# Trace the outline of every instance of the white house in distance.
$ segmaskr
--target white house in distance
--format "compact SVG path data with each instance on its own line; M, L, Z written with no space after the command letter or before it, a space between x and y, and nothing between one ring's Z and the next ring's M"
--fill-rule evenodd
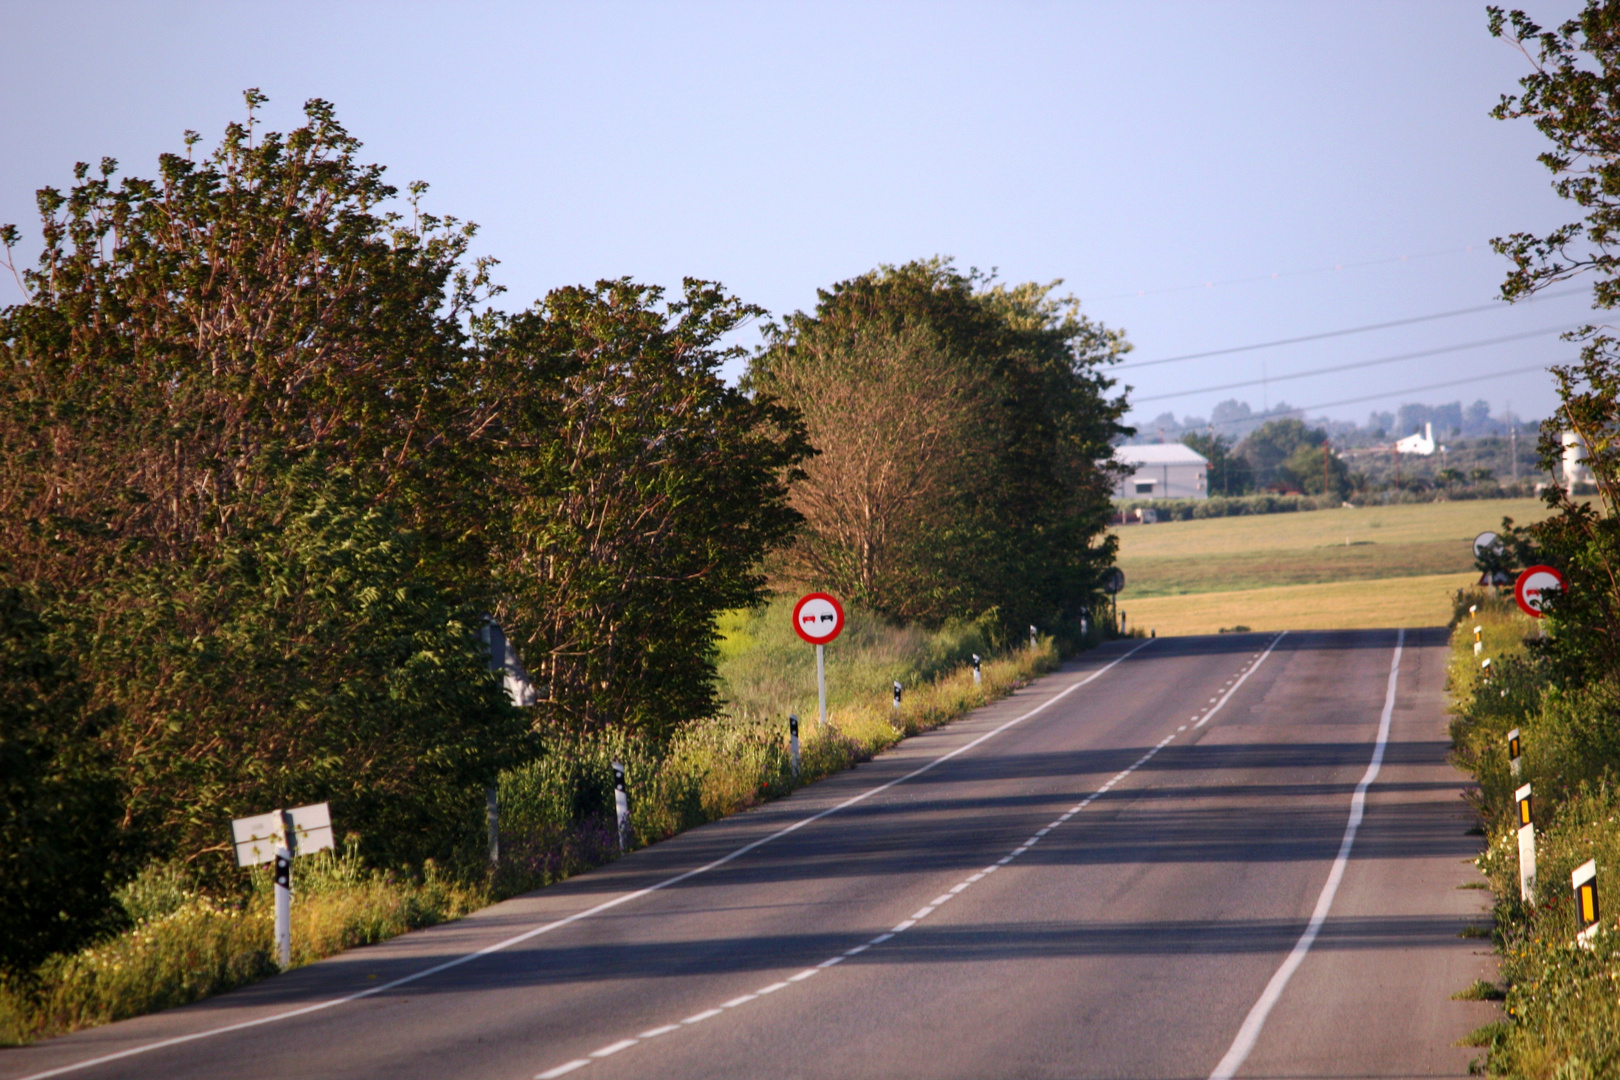
M1132 472L1116 486L1116 496L1123 499L1204 498L1208 496L1208 460L1186 445L1179 443L1131 445L1116 447L1115 458Z
M1414 434L1399 440L1395 443L1395 449L1398 453L1428 456L1435 452L1436 446L1433 436L1432 423L1425 423L1425 431L1421 434Z

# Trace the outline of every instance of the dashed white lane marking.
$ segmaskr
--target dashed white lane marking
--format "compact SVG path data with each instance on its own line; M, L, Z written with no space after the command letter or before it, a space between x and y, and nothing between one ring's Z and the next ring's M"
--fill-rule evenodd
M654 1038L675 1031L680 1030L680 1024L668 1024L640 1033L638 1037L644 1040ZM784 986L787 984L780 984Z
M1167 736L1156 744L1130 767L1121 771L1059 818L1037 832L1003 858L968 877L895 926L892 930L825 960L813 967L799 972L786 980L725 1002L720 1008L712 1009L685 1020L681 1024L693 1024L720 1014L726 1009L735 1008L763 996L807 979L894 937L912 927L972 885L1028 851L1054 829L1063 824L1073 815L1083 810L1101 795L1136 771L1172 742L1177 737L1173 734ZM1227 681L1231 687L1223 696L1209 699L1214 705L1201 718L1195 716L1188 722L1199 728L1224 705L1283 637L1283 633L1279 633L1264 652L1256 655L1257 659L1245 666L1238 678ZM548 1080L592 1062L583 1058L568 1062L548 1072L539 1074L535 1080ZM591 1057L605 1057L636 1043L636 1039L628 1039L592 1053ZM676 1030L681 1025L668 1025L643 1034L641 1038ZM1188 724L1183 724L1177 730L1177 734L1186 731ZM1387 705L1386 720L1381 739L1387 735ZM1391 680L1391 695L1393 695L1394 677L1392 673ZM1341 856L1347 852L1347 847L1341 851ZM1335 871L1342 876L1342 868Z
M722 1014L723 1010L719 1008L712 1008L681 1020L681 1024L692 1025Z
M635 1038L626 1038L595 1051L591 1052L588 1056L592 1058L604 1058L635 1045L640 1041Z
M41 1080L122 1059L223 1034L280 1022L367 998L434 975L497 952L677 884L727 864L756 849L916 777L976 747L1054 705L1156 641L1149 638L1024 713L901 776L874 787L740 847L708 863L637 890L613 898L588 909L545 923L483 948L450 959L393 980L338 997L273 1014L148 1043L22 1077L17 1080Z
M1210 1080L1231 1080L1251 1052L1269 1014L1314 942L1326 918L1346 870L1349 856L1363 816L1367 790L1379 774L1390 730L1405 633L1401 628L1392 657L1385 698L1374 748L1368 768L1353 793L1350 812L1339 850L1306 929L1278 970L1274 974L1249 1012L1231 1046L1210 1075Z

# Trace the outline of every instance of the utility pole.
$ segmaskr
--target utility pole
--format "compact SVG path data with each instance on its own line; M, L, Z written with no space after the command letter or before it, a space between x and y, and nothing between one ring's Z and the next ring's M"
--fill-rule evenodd
M1324 489L1323 494L1325 498L1329 494L1330 461L1330 442L1325 441L1323 445L1323 469Z

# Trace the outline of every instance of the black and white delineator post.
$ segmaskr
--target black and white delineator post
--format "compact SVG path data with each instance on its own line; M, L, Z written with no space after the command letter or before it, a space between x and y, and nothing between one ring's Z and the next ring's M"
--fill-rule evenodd
M973 670L973 682L977 686L981 684L981 657L976 653L971 655L972 666Z
M1033 651L1037 646L1037 628L1032 624L1029 628L1030 647Z
M894 721L898 724L900 718L903 688L901 683L897 680L892 682L893 700L893 715Z
M1524 902L1533 904L1535 899L1536 858L1531 785L1527 784L1517 789L1515 795L1519 817L1518 840L1521 898Z
M290 906L293 893L292 862L295 857L333 848L334 844L328 803L320 803L232 821L232 838L239 866L245 867L273 862L272 878L275 891L275 940L279 965L284 971L291 966Z
M1514 728L1508 732L1507 736L1510 771L1510 775L1515 778L1520 777L1521 767L1520 760L1521 752L1520 729Z
M516 651L500 626L491 618L486 615L478 637L488 646L488 659L490 670L501 675L503 685L512 704L521 708L535 705L538 696ZM491 867L497 866L499 861L499 836L498 787L486 787L486 824L488 840L488 857Z
M1483 627L1477 624L1473 629L1474 638L1473 645L1473 653L1477 656L1481 654L1483 649L1482 635Z
M1576 944L1590 947L1590 940L1596 933L1600 924L1600 915L1596 884L1596 871L1595 860L1589 860L1571 872L1572 890L1575 902L1577 920L1582 929L1577 933Z
M799 726L799 718L794 714L789 715L789 743L791 767L795 779L800 775L801 765Z
M630 816L624 765L615 760L612 764L617 831L621 853L627 851L630 844Z

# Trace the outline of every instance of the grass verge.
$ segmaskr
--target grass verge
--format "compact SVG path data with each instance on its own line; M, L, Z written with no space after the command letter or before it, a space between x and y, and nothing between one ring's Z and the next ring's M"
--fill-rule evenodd
M1620 1075L1620 934L1614 933L1615 871L1620 868L1620 790L1614 785L1614 768L1620 761L1620 706L1611 683L1559 691L1550 686L1526 642L1541 629L1517 611L1510 599L1473 596L1480 609L1472 616L1459 604L1450 661L1455 757L1480 783L1476 803L1489 843L1477 861L1496 897L1493 935L1501 957L1506 1019L1476 1031L1471 1044L1487 1048L1484 1069L1496 1076L1577 1080ZM1587 859L1595 859L1610 913L1591 948L1578 947L1569 872ZM1515 788L1531 783L1535 800L1537 871L1535 904L1520 901ZM1520 776L1512 775L1506 751L1506 733L1520 728L1522 751ZM1473 651L1473 627L1480 627L1484 645L1480 658ZM1487 676L1480 659L1493 661Z
M761 611L732 613L724 619L721 675L728 706L721 716L689 726L663 747L624 732L551 736L539 760L500 777L501 863L491 875L451 875L430 864L410 876L364 867L353 844L297 862L292 967L420 927L457 918L495 900L549 884L619 857L612 807L611 761L627 765L635 846L644 845L752 806L872 757L909 734L932 728L1005 695L1058 663L1052 641L995 652L984 628L968 624L931 632L893 627L860 612L850 612L849 629L828 651L829 725L817 729L812 648L793 636L785 608L775 603ZM117 894L129 927L79 952L54 957L25 977L0 978L0 1045L14 1045L184 1004L275 974L272 892L264 867L251 874L242 893L226 897L198 892L189 875L175 867L151 866ZM803 715L801 770L795 777L789 759L785 718L790 710ZM902 712L895 716L889 687L898 680L905 689ZM969 657L983 655L982 681L974 683Z

